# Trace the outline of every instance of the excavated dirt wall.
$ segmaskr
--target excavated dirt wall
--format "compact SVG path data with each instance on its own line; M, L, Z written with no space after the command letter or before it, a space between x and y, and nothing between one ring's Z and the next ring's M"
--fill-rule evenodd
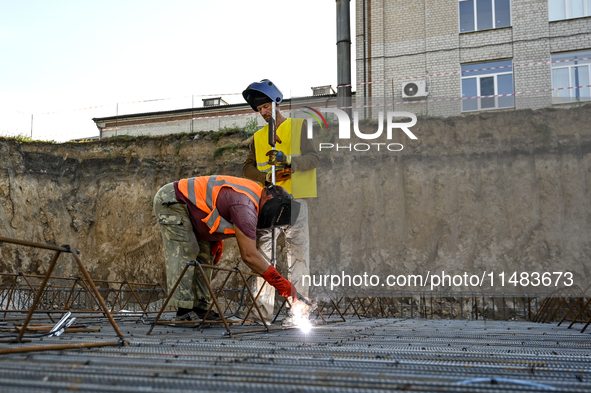
M316 275L368 274L379 276L383 283L390 274L475 273L573 271L575 284L586 288L591 263L591 105L567 109L549 109L494 112L451 118L420 118L412 130L419 140L410 140L402 133L382 143L399 142L405 147L397 153L385 150L356 151L323 149L318 174L318 199L310 200L311 274ZM216 173L240 176L248 141L244 132L218 132L56 144L0 139L0 236L41 243L70 244L82 251L82 259L94 278L140 282L165 282L161 240L152 209L152 197L162 185L182 178ZM5 272L44 273L52 253L4 244L0 248L0 268ZM235 266L240 259L234 240L227 240L223 264ZM62 258L54 275L78 276L70 258ZM316 132L315 143L338 143L335 124L330 132ZM377 124L361 124L362 132L375 132Z

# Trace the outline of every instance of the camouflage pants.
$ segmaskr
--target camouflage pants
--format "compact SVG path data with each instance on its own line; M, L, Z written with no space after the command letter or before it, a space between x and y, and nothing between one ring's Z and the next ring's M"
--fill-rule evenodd
M167 287L169 291L173 288L186 265L186 261L195 260L202 265L206 264L212 265L211 242L198 240L194 234L187 206L177 201L175 194L173 183L169 183L161 188L156 194L154 200L154 211L158 221L163 240L163 244L166 267ZM170 306L189 308L197 307L206 309L210 303L210 294L203 278L197 268L190 266L178 286L169 303ZM210 281L212 269L204 269Z
M285 232L286 261L287 265L286 278L293 283L298 292L306 297L308 296L308 287L303 285L302 276L309 275L309 243L308 210L307 202L303 199L296 199L300 204L300 211L296 221L291 227L275 228L275 245L272 241L273 235L271 229L267 229L257 230L257 248L267 261L271 261L272 251L272 247L276 247L277 239L281 230ZM266 322L270 323L273 318L275 295L276 289L267 283L263 288L258 299L257 304ZM251 287L253 294L257 293L265 281L261 278L256 278ZM249 318L259 319L256 312L252 311ZM238 315L243 317L245 313L241 311Z

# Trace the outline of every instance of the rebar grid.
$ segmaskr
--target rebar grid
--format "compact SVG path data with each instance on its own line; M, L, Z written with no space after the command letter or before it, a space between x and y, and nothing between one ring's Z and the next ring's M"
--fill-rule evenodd
M97 289L113 314L132 312L142 314L158 311L163 300L167 295L166 290L158 283L153 284L122 281L94 280L95 284L104 286ZM40 309L35 312L62 312L69 311L79 313L87 313L100 312L100 306L91 294L92 292L84 280L80 278L50 276L39 304ZM4 313L4 319L8 313L28 311L45 276L20 273L0 273L0 278L11 283L0 286L0 313Z
M591 323L591 297L589 294L591 284L583 290L577 285L570 287L558 289L546 297L543 301L540 308L533 321L537 322L546 323L558 321L558 326L567 321L571 322L567 329L571 329L575 323L585 323L580 333L583 333Z
M151 322L152 325L146 334L150 335L156 325L161 324L176 324L181 325L191 324L200 329L205 324L223 324L227 335L260 332L268 332L272 330L279 330L269 327L258 306L257 301L264 287L267 283L265 282L259 289L256 295L251 291L246 275L250 277L261 277L257 274L252 272L244 272L236 267L232 269L212 265L200 264L196 260L186 261L185 267L167 297L164 301L160 310L154 321ZM203 317L200 321L162 321L161 318L169 302L181 281L184 276L191 267L198 270L208 289L212 302ZM238 321L234 320L228 320L225 315L235 301L227 298L225 286L232 274L238 276L243 285L242 296L239 307L247 306L248 308L244 317ZM230 328L230 324L237 324L244 325L247 321L252 312L258 315L258 321L263 324L263 329L243 330L239 332L232 332ZM204 269L210 269L225 273L226 275L219 287L214 290ZM207 320L210 313L214 308L220 317L219 320ZM272 322L275 322L285 305L285 300L278 309ZM325 322L320 310L317 306L313 306L317 312L319 317ZM244 298L245 293L247 295L245 300Z
M319 302L319 309L329 318L337 314L342 318L348 317L365 318L413 318L436 319L468 319L475 320L479 319L496 320L531 320L538 311L539 304L543 296L535 294L509 293L480 293L416 291L378 291L371 289L349 287L331 291L315 288L313 295Z
M395 391L454 392L588 392L591 387L589 350L590 346L589 335L547 324L523 322L381 318L354 318L344 323L316 326L309 334L297 329L277 331L272 334L251 334L227 338L223 326L217 325L199 332L185 327L166 328L150 336L145 335L145 326L128 319L119 323L130 336L130 346L40 353L33 356L10 355L1 357L0 377L2 386L9 391L45 392L49 391L112 392L162 391L171 393L181 391L270 392L297 387L300 392L388 392ZM56 345L66 342L80 340L80 334L47 339L47 344ZM105 332L88 335L99 341Z
M23 246L51 250L55 252L48 266L46 275L44 276L40 285L35 289L30 283L26 276L22 276L25 282L35 296L23 324L18 327L18 336L11 342L20 343L24 342L24 335L32 319L33 315L40 305L43 294L46 292L48 282L55 267L57 261L62 253L70 253L74 259L82 276L81 285L87 288L88 296L92 297L99 306L98 312L102 313L108 320L119 339L115 342L71 344L64 344L56 346L40 346L18 347L0 350L0 354L41 351L59 349L66 349L76 347L117 346L128 344L104 301L91 277L79 257L79 250L69 245L65 245L60 247L52 245L36 243L15 239L0 237L0 243L8 243ZM45 313L53 312L44 308ZM11 291L11 295L15 292Z

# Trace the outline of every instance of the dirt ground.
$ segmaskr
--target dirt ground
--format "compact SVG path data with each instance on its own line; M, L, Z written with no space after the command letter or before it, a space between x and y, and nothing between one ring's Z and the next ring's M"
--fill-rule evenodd
M591 105L567 109L515 110L449 118L420 117L413 130L419 140L396 136L397 140L380 139L379 143L401 142L405 148L397 152L383 150L357 151L349 149L321 151L318 172L318 198L310 200L311 274L372 274L384 278L391 274L422 274L427 271L490 272L572 271L576 285L584 287L589 278L591 247L591 141ZM182 178L215 174L241 175L249 139L243 131L222 131L154 137L117 138L95 141L57 144L0 139L0 236L56 245L69 244L81 250L83 262L95 279L165 283L161 239L152 208L153 196L162 185ZM46 251L4 244L0 248L0 268L5 272L43 273L52 254ZM227 240L222 266L235 266L241 262L234 240ZM64 259L53 274L69 276L79 275L71 261ZM334 132L317 133L315 142L341 143ZM363 132L375 132L376 124L362 124Z

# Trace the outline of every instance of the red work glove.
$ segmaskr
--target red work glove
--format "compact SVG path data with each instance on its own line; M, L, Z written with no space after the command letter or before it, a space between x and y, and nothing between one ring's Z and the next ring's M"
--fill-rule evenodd
M266 282L275 287L281 296L286 297L291 296L294 303L297 297L297 292L293 284L289 281L281 276L277 270L271 265L263 275L262 275Z
M221 239L220 241L212 242L214 243L212 247L211 253L214 257L214 265L216 265L219 261L220 260L223 253L223 242Z
M293 170L289 168L284 169L279 171L276 171L276 182L284 181L290 179L291 175L292 172L293 174ZM270 184L271 184L272 180L272 173L268 172L266 176L266 182Z
M277 182L284 181L290 179L291 175L292 172L293 174L293 170L289 168L287 168L276 172L276 180Z

